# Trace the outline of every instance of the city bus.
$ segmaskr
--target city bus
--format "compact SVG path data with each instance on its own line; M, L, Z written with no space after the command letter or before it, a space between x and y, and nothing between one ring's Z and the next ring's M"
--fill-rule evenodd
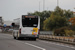
M15 19L14 20L12 24L13 28L13 34L12 32L14 39L15 39L28 38L36 40L37 37L38 39L39 35L40 31L39 33L40 27L40 17L39 16L29 15L23 15L19 18Z

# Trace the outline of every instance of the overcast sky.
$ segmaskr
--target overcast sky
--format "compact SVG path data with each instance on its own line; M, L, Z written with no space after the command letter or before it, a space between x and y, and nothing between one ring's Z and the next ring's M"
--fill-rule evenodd
M28 12L32 12L39 11L39 1L40 3L40 11L43 11L43 0L0 0L0 16L2 16L4 20L12 20L16 18L18 18L22 15L26 15ZM59 6L60 8L68 10L69 9L73 11L75 11L74 7L75 9L75 0L59 0ZM54 10L57 5L57 0L45 0L45 10L52 10L50 11Z

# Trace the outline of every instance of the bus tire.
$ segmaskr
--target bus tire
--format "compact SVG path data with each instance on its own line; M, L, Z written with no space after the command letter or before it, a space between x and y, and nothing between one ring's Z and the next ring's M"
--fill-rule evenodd
M14 32L13 34L13 38L16 39L15 35L14 37Z
M16 40L19 40L19 37L16 36Z
M33 38L34 41L36 41L36 38Z
M16 39L16 37L13 38Z
M19 40L18 34L17 33L16 40Z

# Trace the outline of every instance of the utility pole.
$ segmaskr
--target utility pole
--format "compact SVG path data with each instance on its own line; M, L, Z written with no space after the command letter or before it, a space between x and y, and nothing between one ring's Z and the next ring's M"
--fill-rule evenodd
M45 9L45 0L43 0L43 12Z
M74 9L75 9L75 8L74 7Z
M40 0L39 2L39 13L40 11Z
M49 9L47 6L47 11Z
M59 6L59 0L57 0L57 6Z

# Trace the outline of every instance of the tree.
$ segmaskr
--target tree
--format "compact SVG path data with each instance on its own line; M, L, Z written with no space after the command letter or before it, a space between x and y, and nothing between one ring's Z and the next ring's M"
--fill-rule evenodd
M75 17L71 18L69 20L70 24L71 23L70 27L74 32L75 30Z
M73 12L69 10L64 10L64 16L68 19L72 17L73 17Z
M61 17L65 17L67 19L71 18L72 16L73 18L73 12L69 10L64 10L59 7L60 6L57 6L54 11L54 15L60 15Z
M54 15L54 13L52 13L51 16L44 21L44 25L43 29L46 30L53 30L61 27L69 25L67 23L67 21L65 17L63 17Z
M69 11L61 9L58 5L52 13L51 13L50 17L46 19L43 23L44 23L44 25L43 29L46 30L51 30L59 28L64 26L68 26L69 24L68 19L72 17L73 17L73 15L72 11L68 10Z
M58 6L57 6L54 11L54 15L58 16L56 15L60 16L59 15L62 17L64 17L64 10L62 9Z
M71 25L75 25L75 17L71 18L68 20L73 24Z

